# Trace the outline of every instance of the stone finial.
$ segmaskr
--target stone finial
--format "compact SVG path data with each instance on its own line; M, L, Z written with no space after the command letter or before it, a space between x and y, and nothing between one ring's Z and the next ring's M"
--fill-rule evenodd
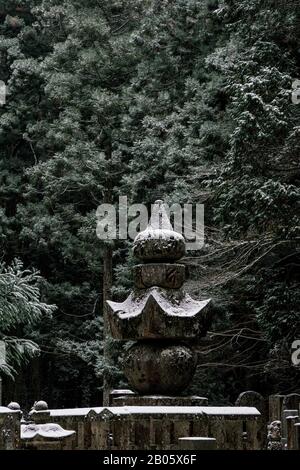
M40 400L42 401L39 401L35 402L33 406L33 410L38 411L48 411L48 404L44 401Z
M16 402L11 402L7 405L7 409L8 408L15 411L19 411L21 410L20 405Z
M134 255L143 262L158 261L173 261L178 260L184 256L185 252L185 241L183 236L179 233L174 231L168 217L166 210L162 201L158 199L153 206L151 218L148 227L142 232L137 235L134 241L133 250Z

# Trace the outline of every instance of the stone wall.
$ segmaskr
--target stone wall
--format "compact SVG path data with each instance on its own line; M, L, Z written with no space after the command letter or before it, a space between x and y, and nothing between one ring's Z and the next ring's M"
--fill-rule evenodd
M269 420L271 424L270 427L276 423L280 423L281 443L281 448L288 450L300 450L300 395L296 393L285 395L276 394L269 397Z
M0 450L12 450L20 448L20 426L21 412L17 410L12 410L8 408L4 407L0 407Z
M265 400L254 392L245 392L239 396L235 407L208 407L206 397L160 397L156 396L138 397L124 390L121 394L114 394L111 400L113 406L107 407L49 410L46 402L36 402L34 410L30 414L30 422L37 426L35 430L28 428L26 433L19 431L25 429L25 425L20 425L21 413L19 405L13 402L7 407L0 407L0 449L44 448L118 450L175 450L180 449L178 439L188 437L216 438L218 449L246 450L263 449L300 449L300 394L274 395ZM34 431L38 431L33 441L30 434ZM62 429L53 429L54 424L60 425ZM268 433L269 437L267 447L266 438Z
M50 410L50 421L57 423L65 429L73 429L77 434L72 448L79 449L136 450L175 450L179 449L178 439L182 437L216 437L218 449L245 450L257 450L262 448L262 443L259 436L260 414L255 408L221 407L179 407L125 406L119 407L115 406L108 408L103 408L68 410ZM40 416L38 412L31 414L31 418L40 422Z

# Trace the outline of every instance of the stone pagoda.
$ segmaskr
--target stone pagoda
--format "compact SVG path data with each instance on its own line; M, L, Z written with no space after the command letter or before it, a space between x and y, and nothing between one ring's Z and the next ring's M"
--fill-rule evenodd
M196 368L196 356L193 346L199 338L205 336L211 320L211 299L199 301L192 299L184 290L185 266L178 261L185 255L185 241L182 235L174 231L162 201L156 201L153 207L151 218L148 227L135 238L133 248L134 255L142 263L135 266L133 271L135 288L123 303L108 301L108 314L112 337L120 341L136 341L127 351L123 361L123 369L130 385L139 396L130 397L131 403L141 403L139 397L152 396L150 401L144 404L153 404L154 395L160 395L160 399L167 395L174 401L174 395L181 395L185 388L190 384Z
M184 396L184 390L191 382L196 366L196 354L194 349L199 339L205 335L211 322L211 300L195 301L184 290L185 266L178 261L185 255L185 239L173 230L162 201L156 201L148 227L135 238L133 250L140 263L133 268L135 288L124 303L108 302L109 308L108 316L113 337L119 340L133 343L127 350L123 357L124 371L132 390L115 390L110 393L110 406L67 409L49 409L45 401L36 402L30 414L30 422L20 424L19 404L11 403L9 408L0 408L0 448L46 449L117 450L152 450L156 451L225 449L238 450L255 450L263 448L265 422L254 405L264 410L264 399L254 392L242 393L237 402L240 406L208 406L206 398L195 396ZM296 443L300 427L293 414L286 427L290 442ZM279 438L270 429L270 448L277 448ZM290 412L297 412L298 400L289 400ZM279 413L281 396L278 396L272 409Z

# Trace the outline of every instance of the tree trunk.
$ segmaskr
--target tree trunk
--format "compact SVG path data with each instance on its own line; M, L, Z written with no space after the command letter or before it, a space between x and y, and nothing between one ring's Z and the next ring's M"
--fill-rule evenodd
M103 330L104 336L104 356L106 367L109 367L111 360L109 348L110 329L107 314L108 316L107 302L110 298L111 289L112 285L112 248L107 246L105 249L105 252L103 262L103 314L104 326ZM110 381L108 375L110 373L106 372L104 377L103 388L103 406L109 406Z
M111 290L113 281L113 277L112 270L113 272L112 260L113 250L110 245L106 245L104 250L103 265L103 323L104 345L104 358L107 370L112 362L109 348L110 330L108 319L108 313L107 302L111 297ZM109 406L110 382L109 373L106 369L103 382L103 406ZM107 183L104 195L104 203L112 203L112 193L110 176L108 173L107 179ZM105 150L106 160L111 160L112 156L112 152L110 138Z

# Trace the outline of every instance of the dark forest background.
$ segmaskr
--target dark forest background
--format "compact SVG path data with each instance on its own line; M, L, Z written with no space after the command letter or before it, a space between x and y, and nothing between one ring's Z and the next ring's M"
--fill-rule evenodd
M8 85L7 104L0 107L0 337L7 345L9 364L2 368L4 404L14 399L29 408L36 399L45 399L52 408L100 404L104 379L110 387L127 386L119 369L120 346L111 342L105 346L108 358L104 359L103 300L108 294L110 260L113 270L111 296L122 300L131 287L130 268L133 263L127 242L104 243L96 237L96 209L103 202L117 202L120 195L127 195L130 203L152 203L159 197L170 203L205 203L206 245L200 252L189 253L184 260L191 274L186 288L197 298L213 297L215 306L215 320L208 337L199 343L197 373L189 392L209 397L210 403L231 404L242 390L253 389L265 395L280 392L300 391L300 371L291 365L291 343L300 338L299 289L299 257L300 105L292 102L292 83L300 77L300 6L298 1L262 0L25 0L21 1L0 1L0 79Z

